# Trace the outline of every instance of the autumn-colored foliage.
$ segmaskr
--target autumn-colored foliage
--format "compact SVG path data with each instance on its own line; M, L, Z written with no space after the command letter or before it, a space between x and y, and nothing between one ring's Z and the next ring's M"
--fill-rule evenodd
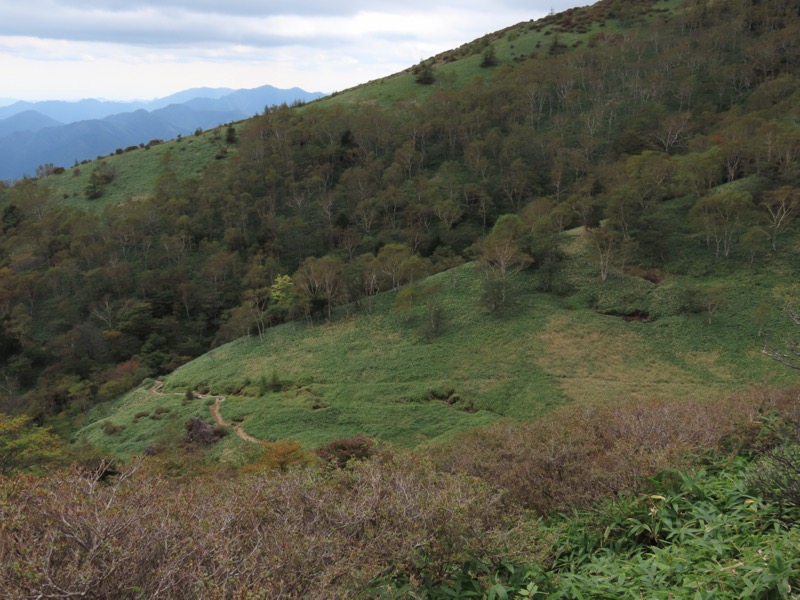
M205 477L182 482L157 476L145 463L130 466L120 475L105 482L89 473L67 472L45 479L26 477L0 480L0 597L11 598L80 595L95 598L145 597L150 598L342 598L360 594L373 597L372 586L402 574L419 586L423 580L434 581L447 577L449 569L472 556L499 556L509 550L500 537L491 532L505 520L508 508L500 494L467 477L436 474L428 462L371 461L346 470L266 472L237 478Z
M690 464L692 455L713 450L733 453L760 445L761 415L772 412L795 417L799 407L795 390L781 392L755 389L737 395L710 400L643 400L631 399L598 405L566 405L539 419L523 423L499 422L483 429L465 433L436 453L436 464L443 469L470 474L507 490L517 502L542 514L587 507L608 496L639 489L646 479L662 470Z
M275 442L261 441L264 451L259 458L243 467L243 472L258 472L266 470L274 470L285 471L292 467L300 467L305 466L314 461L314 455L302 449L301 445L295 440L281 440Z

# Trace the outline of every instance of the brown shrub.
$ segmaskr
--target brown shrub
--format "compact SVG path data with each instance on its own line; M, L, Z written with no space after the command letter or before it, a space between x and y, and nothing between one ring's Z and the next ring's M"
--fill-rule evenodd
M716 449L733 453L765 443L759 436L763 430L759 416L764 412L776 411L785 415L798 412L797 391L778 392L755 388L744 393L727 398L703 401L638 399L588 406L576 404L564 406L537 420L525 423L503 422L462 434L449 445L432 450L437 467L446 471L466 473L507 490L520 505L543 514L589 506L598 500L623 491L637 489L645 479L664 469L689 466L689 455Z
M315 598L375 597L374 584L404 573L415 586L424 578L435 581L447 576L449 568L473 556L502 558L509 545L519 543L520 532L503 530L508 507L499 493L466 476L436 474L428 462L372 460L345 470L289 470L236 478L206 477L180 482L159 476L148 467L133 467L108 484L78 472L56 474L46 478L19 477L0 481L0 597L176 598ZM524 539L536 540L528 530Z
M262 441L261 445L265 451L259 457L242 468L244 473L256 473L268 470L276 470L285 471L290 468L307 466L314 461L314 455L302 449L301 444L295 440L287 439L274 442Z
M366 436L356 436L349 438L340 438L332 441L314 451L321 459L336 468L345 468L350 461L357 461L369 459L376 454L376 440Z
M209 445L218 442L226 433L224 426L220 428L211 425L204 420L196 417L191 417L185 424L186 432L186 441L203 445Z

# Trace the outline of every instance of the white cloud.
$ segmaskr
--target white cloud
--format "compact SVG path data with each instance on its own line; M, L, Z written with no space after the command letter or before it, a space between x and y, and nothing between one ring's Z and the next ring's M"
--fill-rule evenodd
M401 70L423 58L462 44L492 31L582 2L573 0L504 0L492 3L475 0L425 2L421 0L356 2L295 1L291 3L257 0L46 0L30 0L0 5L0 60L3 76L0 96L29 99L97 97L124 98L163 96L188 87L256 87L267 83L281 87L298 86L313 92L339 90Z

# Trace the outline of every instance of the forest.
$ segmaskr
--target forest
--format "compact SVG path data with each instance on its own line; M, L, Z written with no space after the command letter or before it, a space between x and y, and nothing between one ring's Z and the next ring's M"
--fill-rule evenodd
M793 372L797 369L796 218L800 209L800 8L794 1L603 0L593 5L518 24L422 62L407 71L309 104L271 107L255 118L176 140L151 142L71 167L44 165L36 176L0 186L0 589L5 597L521 597L637 597L645 589L661 597L787 597L797 584L798 408ZM227 387L196 375L232 342L267 343L286 332L385 313L418 325L418 346L434 347L468 312L517 332L529 327L520 315L534 296L537 303L640 323L668 317L711 326L723 317L745 332L709 339L741 372L721 384L661 399L641 394L582 403L570 392L531 410L492 404L492 395L462 398L458 374L424 399L458 407L460 421L427 445L359 431L306 441L267 439L261 452L229 464L199 442L141 440L153 456L120 458L81 428L122 436L114 408L161 380L191 408L200 394L287 392L294 384L274 370ZM469 278L477 291L448 312L446 300L459 279ZM633 280L668 290L658 304L636 291ZM701 354L675 350L688 365ZM298 394L328 380L294 385ZM334 401L314 397L316 411Z

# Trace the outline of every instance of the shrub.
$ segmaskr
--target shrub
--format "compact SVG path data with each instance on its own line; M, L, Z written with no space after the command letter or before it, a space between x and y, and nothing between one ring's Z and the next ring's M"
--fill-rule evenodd
M313 455L303 450L300 444L295 440L287 439L274 442L262 442L261 444L265 451L261 456L243 468L244 472L259 472L267 470L273 470L286 471L293 467L306 466L312 463L314 459Z
M231 145L235 144L238 140L238 135L236 130L233 125L234 124L229 124L226 129L226 134L225 138L226 144Z
M435 76L433 70L433 64L429 61L425 61L413 67L412 72L415 76L415 81L420 84L429 85L435 82Z
M355 436L357 437L335 439L314 451L321 459L336 468L345 468L352 460L366 460L372 458L376 453L376 441L372 438L364 436Z
M783 414L766 414L763 420L764 426L758 430L758 440L760 447L756 449L758 458L753 464L748 475L748 484L750 488L765 499L787 508L800 508L800 431L797 410L787 416Z
M273 370L268 381L262 376L259 380L259 395L264 395L267 391L278 392L283 391L288 385L282 381L275 370Z
M204 420L196 417L191 417L185 424L186 432L186 441L203 445L209 445L217 442L227 434L227 430L222 426L213 426Z
M632 400L593 406L573 405L562 407L534 421L524 423L502 422L461 434L450 444L433 451L439 468L480 477L490 484L504 488L523 506L544 514L591 506L600 498L639 489L645 479L664 469L685 467L691 453L720 449L735 453L759 447L759 416L762 411L788 414L797 408L796 392L770 393L757 388L746 393L706 402L690 400Z
M481 64L480 62L480 67L485 68L496 66L498 63L494 46L490 44L486 48L483 54Z
M800 507L800 444L796 442L781 445L766 452L754 465L749 477L748 484L757 493L767 500L777 503L783 506L796 508Z
M104 433L108 435L112 435L120 432L125 429L125 425L116 424L109 420L104 421L101 427Z
M398 579L408 580L405 597L426 597L425 582L439 583L462 564L490 563L516 552L520 538L505 534L504 525L509 509L499 493L467 477L436 474L427 461L393 460L363 462L347 470L293 470L219 480L224 473L183 481L160 476L154 467L164 460L158 457L129 465L121 475L104 483L92 474L72 471L41 478L0 479L0 547L10 560L0 560L0 598L53 597L66 590L75 595L98 598L237 598L255 595L261 598L330 598L386 596ZM533 531L525 539L544 546ZM547 559L545 547L538 558Z

